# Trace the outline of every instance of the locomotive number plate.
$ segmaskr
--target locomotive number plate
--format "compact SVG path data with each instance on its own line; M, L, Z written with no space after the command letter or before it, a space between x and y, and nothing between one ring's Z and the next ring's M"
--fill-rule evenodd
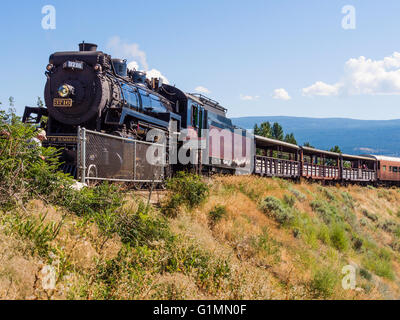
M68 107L68 108L72 107L73 103L73 100L71 99L67 99L55 98L53 101L53 106L56 107Z

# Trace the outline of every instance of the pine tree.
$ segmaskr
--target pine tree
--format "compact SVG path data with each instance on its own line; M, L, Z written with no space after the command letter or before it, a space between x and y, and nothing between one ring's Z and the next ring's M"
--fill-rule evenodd
M297 141L296 140L293 133L289 133L291 134L286 134L284 141L288 143L294 144L297 145Z
M273 138L277 140L283 141L284 139L284 133L282 127L279 123L274 123L272 129L272 138Z
M42 108L43 108L44 104L41 98L39 97L37 97L37 107Z
M272 136L272 130L271 126L269 122L263 122L261 125L260 129L261 131L261 135L264 137L271 138Z
M14 97L10 96L9 99L9 104L10 108L13 108L15 105L15 101Z
M332 152L341 154L342 152L339 146L335 145L337 146L335 146L328 151Z

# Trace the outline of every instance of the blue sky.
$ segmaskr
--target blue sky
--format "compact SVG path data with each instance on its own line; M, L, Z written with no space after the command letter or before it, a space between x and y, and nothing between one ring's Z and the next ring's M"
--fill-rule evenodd
M223 0L117 1L58 1L54 0L38 1L1 1L0 20L0 84L0 101L6 106L9 95L15 97L17 110L21 113L25 105L34 105L37 97L42 96L45 82L44 70L51 52L74 50L82 40L97 43L102 51L116 55L127 55L128 60L138 62L140 67L158 70L172 83L186 91L193 92L200 87L209 91L208 95L229 109L229 116L257 116L276 115L318 117L348 117L360 119L400 119L400 54L396 55L400 50L400 1L349 0L345 1L301 0L255 0L247 1ZM44 30L40 24L44 15L40 12L45 4L56 7L56 30ZM356 30L342 29L342 8L346 5L353 5L356 10Z

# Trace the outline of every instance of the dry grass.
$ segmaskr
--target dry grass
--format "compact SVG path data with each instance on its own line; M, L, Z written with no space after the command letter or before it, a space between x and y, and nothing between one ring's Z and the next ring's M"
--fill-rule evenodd
M1 212L0 237L0 299L234 299L396 299L400 297L399 279L400 229L400 192L396 189L378 189L356 186L323 187L317 184L304 183L296 184L283 180L252 177L218 177L210 181L210 194L206 202L196 209L183 209L178 216L167 220L169 231L175 239L174 248L169 248L166 239L147 247L127 248L116 235L104 243L99 230L95 224L71 214L59 208L44 205L41 201L30 201L23 219L42 219L47 224L63 224L55 239L49 242L47 255L34 250L37 244L32 237L24 237L10 229L11 213ZM184 262L184 252L192 252L205 261L196 269L184 269L180 266L173 269L163 269L165 256L176 256ZM274 197L280 201L284 214L292 216L289 223L283 224L262 209L260 204L267 197ZM343 267L350 264L358 269L356 290L343 290L341 284ZM51 264L57 272L57 284L55 290L43 290L43 268ZM228 276L215 276L203 279L204 273L216 272L221 262L225 263ZM139 201L134 197L129 197L124 210L137 210ZM223 208L223 215L216 221L212 221L210 214L216 207ZM160 212L153 208L149 215L159 218ZM338 226L342 233L334 237L333 232ZM346 246L335 246L335 241L344 241ZM313 204L316 200L319 204L318 210ZM330 224L324 220L328 215Z

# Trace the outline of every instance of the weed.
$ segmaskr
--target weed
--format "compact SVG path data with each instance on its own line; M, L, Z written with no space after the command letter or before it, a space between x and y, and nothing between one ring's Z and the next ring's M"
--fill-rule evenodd
M372 276L370 272L368 272L368 270L361 268L360 271L359 270L361 276L365 279L369 281L373 280L372 279Z
M296 198L294 196L288 195L285 194L284 197L283 201L288 207L293 208L296 202Z
M304 194L297 190L292 188L289 188L289 191L295 196L298 201L303 202L308 198L304 195Z
M369 212L368 210L364 209L362 212L364 216L368 218L369 219L374 222L378 221L378 216L374 214Z
M376 249L378 248L372 250L368 250L363 260L364 266L369 270L375 273L376 275L384 277L388 279L393 280L394 276L393 270L391 262L391 255L387 250L383 249Z
M184 172L180 172L173 178L167 181L167 185L170 195L163 205L162 211L168 216L175 217L180 211L176 209L184 204L188 209L192 209L202 204L206 199L209 193L209 187L203 181L201 177L196 175L190 174Z
M269 196L262 201L260 205L262 211L282 225L288 225L293 221L294 217L290 209L285 207L280 200L274 197Z
M211 221L211 225L214 226L226 216L227 214L226 206L220 205L218 205L214 207L214 209L209 212L209 217Z
M317 271L314 275L313 279L309 282L309 286L308 286L310 293L313 297L317 299L319 298L326 299L332 296L334 292L335 287L338 281L337 276L334 272L329 269L322 269Z
M346 251L348 248L348 242L349 242L345 231L343 227L344 226L338 225L340 224L335 224L330 231L330 240L332 244L337 250L342 251Z

